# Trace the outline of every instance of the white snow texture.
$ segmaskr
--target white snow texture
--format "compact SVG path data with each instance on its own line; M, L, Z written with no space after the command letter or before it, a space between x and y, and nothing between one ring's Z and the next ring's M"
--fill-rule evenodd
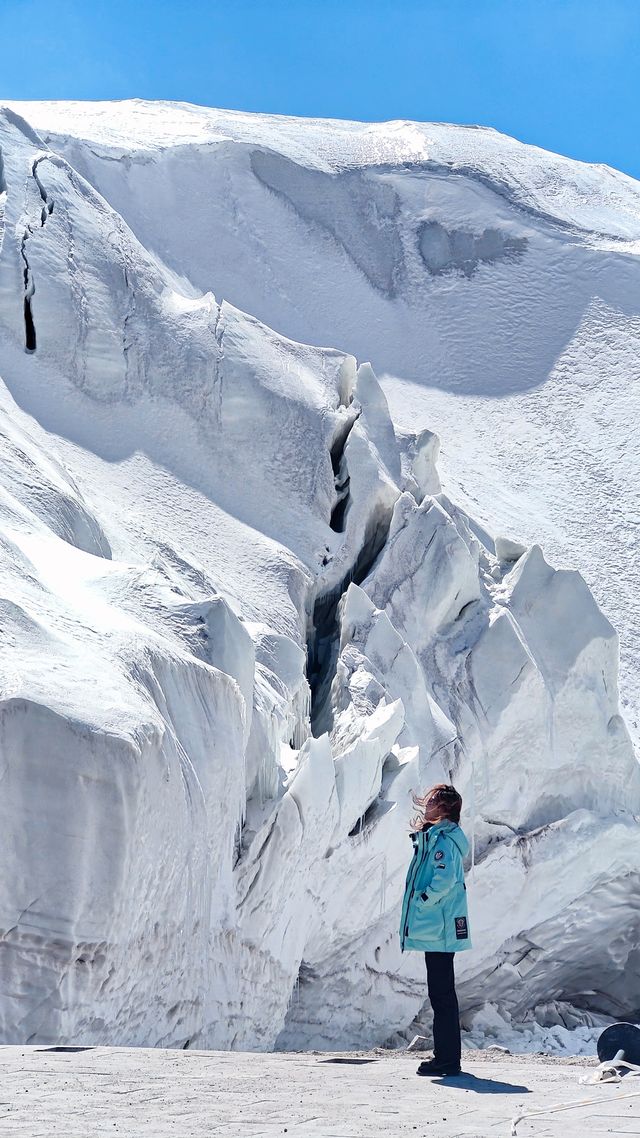
M309 122L137 102L16 104L0 109L0 628L0 814L4 853L0 887L0 1039L5 1042L132 1044L246 1049L363 1047L406 1038L424 1021L424 963L419 953L400 954L396 924L409 854L410 793L446 778L460 788L475 856L469 883L474 949L458 957L459 996L470 1042L535 1019L553 1034L583 1027L585 1044L598 1017L637 1015L640 986L640 776L618 695L618 629L622 635L625 718L637 725L640 628L634 527L638 520L637 412L640 348L640 186L612 170L570 162L484 130L436 125Z

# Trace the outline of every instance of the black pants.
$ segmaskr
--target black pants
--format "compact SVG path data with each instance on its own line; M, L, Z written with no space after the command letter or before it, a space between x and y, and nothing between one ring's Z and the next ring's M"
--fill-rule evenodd
M455 989L454 966L454 952L425 952L429 998L434 1014L433 1028L434 1044L434 1059L445 1065L460 1066L461 1046L458 1003Z

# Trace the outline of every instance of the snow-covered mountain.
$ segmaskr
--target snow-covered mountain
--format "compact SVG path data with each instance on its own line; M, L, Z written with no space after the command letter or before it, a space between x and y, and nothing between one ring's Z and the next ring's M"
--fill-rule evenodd
M407 862L411 790L451 777L463 792L474 857L470 886L475 949L459 961L460 993L469 1023L489 1000L507 1017L603 1014L634 1014L640 982L640 775L618 700L618 633L622 636L627 717L633 724L638 691L630 664L640 641L634 557L638 460L633 420L640 323L640 187L620 174L559 159L486 131L429 125L308 122L137 102L94 104L13 104L0 112L1 629L0 805L5 852L0 895L0 1028L3 1040L137 1043L226 1047L357 1046L405 1033L424 1005L423 961L400 953L395 925Z

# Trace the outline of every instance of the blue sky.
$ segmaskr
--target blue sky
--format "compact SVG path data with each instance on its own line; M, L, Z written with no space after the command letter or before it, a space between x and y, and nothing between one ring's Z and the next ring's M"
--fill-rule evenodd
M372 120L403 118L488 124L519 138L586 161L606 162L640 178L640 0L381 0L129 0L0 0L1 69L0 99L78 98L85 99L129 98L172 99L253 111Z

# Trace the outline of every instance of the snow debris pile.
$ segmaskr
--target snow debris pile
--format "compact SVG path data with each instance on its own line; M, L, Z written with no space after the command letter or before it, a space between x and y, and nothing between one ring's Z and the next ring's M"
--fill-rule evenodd
M475 948L459 962L460 995L471 1040L524 1020L531 1008L565 1008L537 1023L590 1030L598 1016L632 1013L639 988L640 773L618 704L618 637L577 571L552 568L539 547L497 538L442 490L437 472L438 440L422 421L395 421L374 370L345 352L298 344L202 288L221 290L246 226L245 274L258 237L239 205L232 240L208 242L198 220L234 196L223 177L242 183L329 228L376 292L399 298L410 272L396 198L382 178L375 194L357 167L334 179L263 143L301 140L303 127L226 114L206 138L176 133L171 107L126 103L130 140L98 151L73 130L92 116L72 105L0 110L0 431L1 664L0 803L5 855L0 887L0 1036L5 1041L251 1048L360 1047L404 1037L421 1018L425 995L422 959L398 952L398 909L409 853L410 791L452 778L463 794L475 852L469 887ZM455 219L415 223L416 256L433 289L522 269L530 241L507 212L492 218L485 202L473 241ZM106 137L123 104L91 111ZM194 179L186 213L174 191L184 168ZM264 291L283 296L275 250L274 266ZM341 146L359 139L344 124L335 127ZM49 114L60 137L37 134ZM589 211L588 188L576 196L575 210ZM212 151L218 179L206 175Z
M500 1013L495 1004L488 1003L482 1009L472 1012L468 1017L467 1030L463 1032L463 1046L468 1050L492 1048L509 1051L515 1054L535 1053L581 1055L596 1055L598 1037L609 1021L606 1017L585 1012L577 1013L575 1008L554 1000L551 1004L536 1007L530 1010L522 1022L513 1022L508 1015Z

